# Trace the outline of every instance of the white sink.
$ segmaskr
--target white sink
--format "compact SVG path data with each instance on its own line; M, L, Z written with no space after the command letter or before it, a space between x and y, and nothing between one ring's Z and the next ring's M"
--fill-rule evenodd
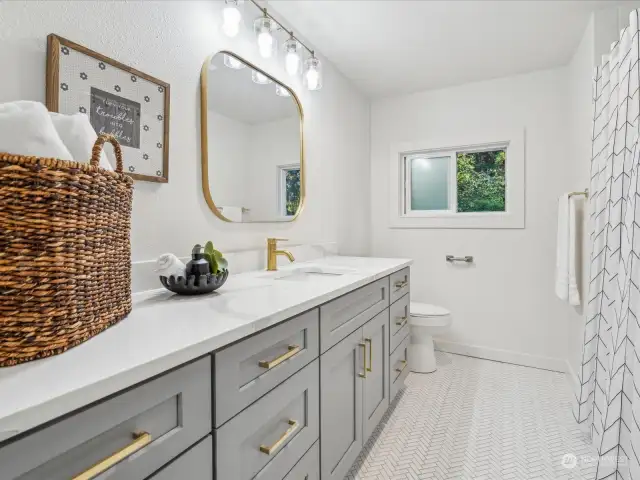
M282 270L265 274L262 278L269 278L275 280L282 280L305 281L322 276L340 276L345 274L356 273L355 269L343 267L335 267L320 265L308 265L304 266Z

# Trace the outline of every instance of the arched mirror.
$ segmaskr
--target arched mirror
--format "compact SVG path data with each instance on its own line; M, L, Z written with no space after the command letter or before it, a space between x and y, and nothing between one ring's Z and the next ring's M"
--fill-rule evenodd
M207 59L202 67L201 80L202 185L206 200L213 213L224 221L245 223L256 222L285 222L295 220L303 209L305 196L305 175L303 137L303 111L297 96L290 88L235 54L223 50Z

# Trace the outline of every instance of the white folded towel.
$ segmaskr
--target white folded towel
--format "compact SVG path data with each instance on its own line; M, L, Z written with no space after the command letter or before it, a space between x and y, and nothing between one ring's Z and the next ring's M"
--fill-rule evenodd
M233 222L242 222L243 218L243 212L242 207L232 206L221 206L220 209L225 217Z
M557 257L556 262L556 283L555 287L556 295L561 299L569 302L569 304L575 306L580 305L580 295L577 283L576 272L577 232L577 218L574 198L569 196L569 194L564 194L559 198L558 205Z
M67 160L73 160L72 155L66 147L57 132L46 108L43 104L36 102L19 101L0 104L0 152L5 152L15 154Z
M92 149L98 136L91 124L87 115L80 113L68 115L50 112L53 123L60 137L76 162L89 162L92 155ZM104 150L101 153L99 166L106 170L113 171L113 167L108 160Z
M156 264L158 268L155 270L160 276L169 277L173 275L176 278L181 276L186 278L186 265L173 254L168 253L162 255L158 257Z

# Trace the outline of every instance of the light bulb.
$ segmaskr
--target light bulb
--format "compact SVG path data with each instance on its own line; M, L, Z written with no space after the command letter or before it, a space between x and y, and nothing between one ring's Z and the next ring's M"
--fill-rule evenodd
M254 31L257 41L259 53L264 58L271 58L276 45L276 40L273 35L274 25L273 21L267 16L266 9L264 15L264 16L257 18L254 22Z
M241 14L235 3L227 3L223 10L223 22L222 29L225 34L230 37L235 37L238 33L241 20Z
M262 31L258 36L258 44L260 55L264 58L270 58L272 54L273 46L273 37L270 32Z
M305 86L310 90L319 90L322 86L321 64L319 60L313 55L305 61L305 65L304 80Z
M245 66L246 65L236 58L230 55L226 54L224 54L224 65L232 69L237 69L237 70L241 69L245 67Z
M300 66L299 44L292 34L291 38L286 41L284 45L285 57L285 68L288 74L292 76L296 76L299 72Z
M311 90L315 90L318 88L319 80L319 75L318 71L314 68L308 70L306 75L307 79L307 87Z

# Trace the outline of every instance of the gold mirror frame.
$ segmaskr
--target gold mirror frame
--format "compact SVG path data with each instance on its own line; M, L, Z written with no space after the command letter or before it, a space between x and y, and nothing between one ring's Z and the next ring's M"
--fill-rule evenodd
M306 171L304 147L304 115L302 105L297 95L291 88L238 55L230 51L222 50L207 57L203 64L200 77L201 89L201 146L202 188L205 199L211 211L221 220L231 223L286 223L295 221L303 211L306 199ZM259 220L248 222L234 222L226 217L217 207L212 197L209 185L208 144L208 122L207 118L208 104L208 90L207 86L208 74L208 67L214 56L219 54L226 54L242 62L249 67L261 73L277 84L287 89L296 103L298 109L300 121L300 192L300 202L296 213L289 219L281 221L265 220Z

